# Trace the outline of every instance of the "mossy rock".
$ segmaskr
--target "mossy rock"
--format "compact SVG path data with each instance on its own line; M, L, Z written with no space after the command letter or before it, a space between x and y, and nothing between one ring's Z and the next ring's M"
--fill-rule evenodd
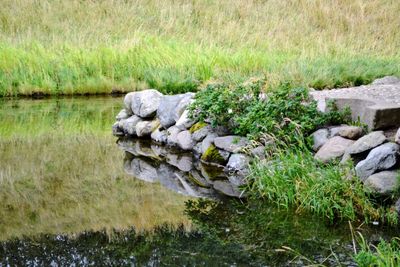
M218 164L223 165L225 164L227 160L222 156L217 148L212 144L211 144L201 157L201 160L205 162L217 163Z
M207 126L208 124L204 122L198 122L194 124L189 130L191 134Z

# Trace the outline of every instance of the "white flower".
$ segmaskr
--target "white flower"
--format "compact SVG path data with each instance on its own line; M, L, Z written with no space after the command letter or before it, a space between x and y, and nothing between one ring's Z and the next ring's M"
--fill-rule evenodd
M228 113L230 114L234 112L233 111L232 109L228 109Z

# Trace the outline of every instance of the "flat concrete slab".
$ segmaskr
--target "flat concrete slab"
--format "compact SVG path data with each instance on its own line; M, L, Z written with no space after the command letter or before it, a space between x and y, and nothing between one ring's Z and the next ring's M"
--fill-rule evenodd
M325 112L327 108L326 104L328 100L333 100L339 109L343 109L349 107L351 111L352 119L355 121L359 120L367 125L370 130L383 129L400 126L400 79L390 76L391 80L386 77L381 79L375 80L372 84L363 86L339 89L316 91L310 93L313 98L318 102L318 109Z

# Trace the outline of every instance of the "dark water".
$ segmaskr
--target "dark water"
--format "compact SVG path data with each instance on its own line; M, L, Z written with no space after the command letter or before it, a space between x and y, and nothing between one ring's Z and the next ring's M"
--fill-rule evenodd
M192 156L158 147L151 143L142 143L132 140L117 144L116 139L110 136L112 122L121 105L121 98L89 98L85 99L9 100L0 102L0 144L3 149L0 154L3 163L0 170L0 218L0 266L301 266L314 264L354 266L352 237L348 222L338 222L331 226L322 219L288 210L281 210L272 204L257 200L234 199L225 196L210 186L210 180L226 180L219 172L206 170L195 161ZM355 223L351 226L361 233L372 242L398 235L395 230L382 227L369 227ZM44 146L35 153L27 151L23 162L15 163L20 151L8 151L12 142L23 147ZM53 133L58 143L77 142L77 148L59 157L59 143L52 147L51 137L47 137L48 132ZM65 161L58 164L54 161L49 169L48 162L36 173L35 166L39 169L47 155L50 159ZM90 152L86 145L99 145L99 152ZM64 165L74 166L75 170L67 172L60 168ZM62 204L73 198L74 206L66 208ZM82 167L74 161L78 155L82 155ZM82 139L87 133L91 136L90 140ZM54 180L54 172L59 180ZM11 159L10 154L18 155ZM44 143L39 141L44 136Z

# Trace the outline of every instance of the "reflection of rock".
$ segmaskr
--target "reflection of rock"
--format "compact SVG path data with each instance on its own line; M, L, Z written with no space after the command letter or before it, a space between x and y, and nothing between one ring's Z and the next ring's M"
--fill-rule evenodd
M158 176L157 171L155 168L145 161L139 158L134 158L129 165L125 165L125 171L129 174L141 180L148 182L154 182L158 180Z
M239 198L244 196L242 193L242 192L237 186L233 185L227 181L217 180L219 181L215 181L213 185L214 189L226 195Z
M219 167L202 163L194 157L192 153L183 153L175 148L164 146L154 142L137 139L127 138L122 138L118 140L118 144L126 153L124 161L124 168L127 173L141 180L148 182L157 182L169 189L188 196L215 198L221 193L236 197L240 195L240 190L236 189L238 185L242 185L244 181L243 177L238 176L232 177L227 177L223 170L222 166ZM213 186L219 180L224 180L223 183L217 183L218 193ZM227 154L226 160L229 157L230 153L225 151Z

